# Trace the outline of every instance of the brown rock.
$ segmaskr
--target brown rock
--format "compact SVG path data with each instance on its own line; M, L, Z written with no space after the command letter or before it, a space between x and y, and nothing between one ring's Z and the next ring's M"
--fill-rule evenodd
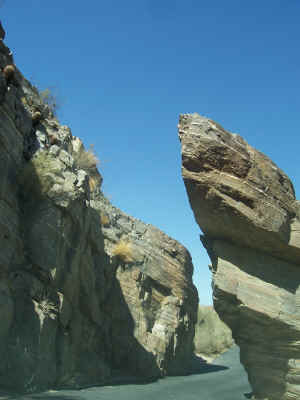
M14 78L16 70L15 69L14 65L8 65L4 67L3 72L5 79L6 77L7 82L11 82Z
M38 124L40 121L42 117L42 116L41 112L37 111L35 111L32 115L32 122L34 126L38 125Z
M299 229L299 208L291 181L270 159L246 143L239 135L229 133L216 123L197 114L180 116L179 135L182 146L182 174L195 217L204 234L202 240L212 260L214 305L221 318L232 330L233 336L241 351L241 361L245 367L256 398L268 398L269 400L300 399L300 347L298 342L300 338L299 281L300 252Z

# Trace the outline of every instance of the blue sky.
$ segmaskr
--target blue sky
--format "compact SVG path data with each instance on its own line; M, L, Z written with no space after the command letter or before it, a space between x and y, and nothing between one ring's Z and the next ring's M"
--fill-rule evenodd
M299 167L300 51L300 0L213 0L209 1L195 0L88 0L84 1L54 0L47 2L36 0L17 2L6 0L0 9L2 22L7 32L6 42L15 55L15 62L27 78L41 89L50 88L57 97L59 106L58 115L61 123L71 126L73 135L81 137L87 147L92 143L101 161L99 169L104 178L103 190L113 203L127 213L158 227L184 244L192 254L195 269L194 278L202 304L211 304L209 260L199 240L200 231L193 218L181 177L180 144L176 133L179 113L197 112L215 120L231 131L241 134L250 144L266 154L293 179L297 194L300 178Z

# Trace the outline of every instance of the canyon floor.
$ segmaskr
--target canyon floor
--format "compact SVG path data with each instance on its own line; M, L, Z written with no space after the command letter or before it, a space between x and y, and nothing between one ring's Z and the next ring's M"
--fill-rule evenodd
M76 391L72 390L54 391L49 391L32 395L21 396L15 395L0 395L0 400L113 400L117 399L122 400L229 400L244 400L251 397L251 389L249 385L245 371L239 361L239 348L235 346L228 351L220 356L211 363L206 363L199 358L194 360L193 367L193 372L190 376L170 377L148 384L133 384L97 387L90 388Z

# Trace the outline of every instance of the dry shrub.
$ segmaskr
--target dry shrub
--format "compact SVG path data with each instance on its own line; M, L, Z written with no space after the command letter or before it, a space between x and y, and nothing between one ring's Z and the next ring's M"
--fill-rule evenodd
M131 245L129 242L122 239L113 247L112 254L124 262L127 263L133 262L133 255Z
M14 65L8 65L3 69L3 73L6 79L6 80L10 80L13 79L16 71Z
M95 154L94 153L93 146L90 146L90 148L88 151L82 150L78 152L73 154L73 157L76 164L78 168L88 171L95 168L99 162L99 160Z
M21 97L21 101L24 106L30 109L33 105L33 100L32 96L28 95Z
M105 214L100 214L100 217L101 225L106 226L110 224L110 220L108 216Z
M33 126L37 125L40 121L42 116L41 112L37 111L33 113L32 116L32 120Z
M98 184L98 182L96 178L94 177L89 176L89 187L91 192L93 192L96 188Z
M48 106L48 107L53 114L55 115L58 107L57 100L56 96L53 94L49 88L44 89L46 90L40 91L39 95L44 105Z

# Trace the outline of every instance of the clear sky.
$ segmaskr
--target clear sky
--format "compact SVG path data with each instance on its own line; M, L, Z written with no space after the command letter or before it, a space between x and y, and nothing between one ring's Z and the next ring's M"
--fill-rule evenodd
M299 164L300 56L300 0L205 0L71 0L28 0L24 1L2 0L1 19L7 32L6 42L15 55L15 62L28 79L41 89L50 88L57 96L59 106L58 115L61 122L70 126L73 134L82 138L86 146L93 145L101 161L99 169L104 178L103 191L113 203L127 213L159 228L185 245L192 254L195 269L194 278L202 304L211 304L209 260L199 240L200 231L193 218L181 177L180 145L177 135L178 114L197 112L215 120L229 130L240 134L252 145L268 156L293 179L297 194L300 180Z

